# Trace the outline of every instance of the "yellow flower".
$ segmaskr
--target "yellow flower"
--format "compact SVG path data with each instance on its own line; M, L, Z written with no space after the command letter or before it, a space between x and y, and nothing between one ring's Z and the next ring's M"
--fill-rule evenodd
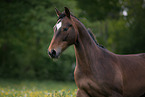
M4 94L5 93L1 93L2 97Z
M8 92L5 92L5 95L8 95Z

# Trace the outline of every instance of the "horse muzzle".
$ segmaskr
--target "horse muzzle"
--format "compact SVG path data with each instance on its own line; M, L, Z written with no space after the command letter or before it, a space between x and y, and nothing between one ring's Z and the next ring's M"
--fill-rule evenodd
M49 51L48 49L48 53L51 58L58 58L60 54L61 50L57 49L59 50L52 49L52 50Z

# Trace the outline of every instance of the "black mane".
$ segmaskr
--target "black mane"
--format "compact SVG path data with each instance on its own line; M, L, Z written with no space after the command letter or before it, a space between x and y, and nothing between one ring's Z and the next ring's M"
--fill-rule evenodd
M61 15L60 14L57 20L64 18L66 15L63 11ZM71 13L70 12L71 16L72 16L76 18L78 21L79 19L78 18Z
M57 20L64 18L66 15L64 12L60 15L59 16Z
M87 30L89 34L96 44L97 45L102 48L104 48L104 46L98 43L96 39L95 40L95 36L89 28L88 30Z

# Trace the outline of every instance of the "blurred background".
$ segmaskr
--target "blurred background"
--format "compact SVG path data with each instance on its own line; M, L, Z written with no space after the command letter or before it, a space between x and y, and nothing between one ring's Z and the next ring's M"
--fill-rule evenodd
M53 36L53 27L57 21L57 17L54 9L57 8L61 11L64 11L64 6L68 7L73 14L87 27L85 28L90 28L96 37L97 41L111 51L118 54L123 54L138 53L145 52L145 0L0 0L0 79L25 79L46 80L69 81L73 81L73 73L75 66L75 56L73 46L69 47L61 56L59 59L55 60L50 59L47 52L48 47Z

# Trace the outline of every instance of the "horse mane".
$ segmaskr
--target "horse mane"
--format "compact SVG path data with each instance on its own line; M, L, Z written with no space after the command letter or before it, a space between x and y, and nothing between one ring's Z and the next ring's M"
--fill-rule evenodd
M87 29L87 30L89 34L96 44L97 45L102 48L106 48L104 46L98 43L96 39L94 34L92 32L90 28Z
M104 46L98 43L96 39L94 34L92 32L90 28L88 28L87 31L93 40L96 44L97 45L102 48L106 48ZM66 16L64 12L62 12L62 13L58 18L57 20L64 18ZM80 21L78 18L71 13L71 16L75 18L79 21Z

